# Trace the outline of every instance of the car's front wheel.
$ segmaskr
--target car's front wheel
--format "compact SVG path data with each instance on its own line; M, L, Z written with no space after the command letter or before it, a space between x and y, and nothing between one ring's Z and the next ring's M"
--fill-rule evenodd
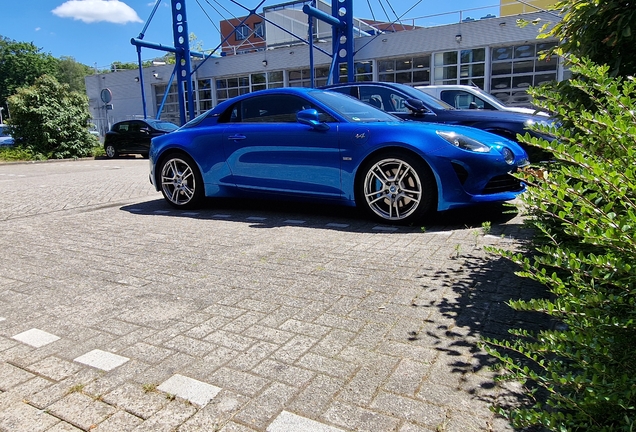
M395 153L378 155L372 158L363 166L357 187L357 204L373 217L381 221L396 224L413 224L419 222L428 214L435 210L435 205L437 193L436 183L430 169L425 162L414 156L404 153Z
M107 144L105 147L105 152L107 157L113 159L111 158L116 158L118 155L118 153L115 147L111 144Z
M194 208L200 204L204 196L204 187L202 177L198 168L193 159L184 154L171 154L166 157L161 164L159 171L159 182L162 193L167 202L174 207L179 208Z

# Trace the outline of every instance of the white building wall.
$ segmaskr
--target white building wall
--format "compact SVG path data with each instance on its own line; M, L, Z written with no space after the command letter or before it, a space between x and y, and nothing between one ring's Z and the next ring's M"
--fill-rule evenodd
M473 21L385 34L374 37L361 37L355 39L356 61L360 61L422 54L485 47L495 47L515 44L536 43L539 26L529 25L523 28L516 25L519 15L484 19ZM98 127L106 129L115 122L136 117L144 117L139 82L134 81L138 74L137 69L86 76L87 94L89 98L91 111ZM294 45L259 52L208 59L196 72L192 80L211 79L214 87L215 78L275 71L287 71L309 67L309 47L305 45ZM153 89L155 84L167 84L173 69L173 64L143 69L148 118L156 115L157 102ZM109 87L113 96L113 110L104 110L104 105L100 100L100 90ZM539 12L521 16L528 21L538 19L542 22L555 22L555 15ZM314 50L314 66L328 66L331 62L329 55ZM331 43L323 43L315 45L331 53ZM215 103L215 90L213 86L212 92Z

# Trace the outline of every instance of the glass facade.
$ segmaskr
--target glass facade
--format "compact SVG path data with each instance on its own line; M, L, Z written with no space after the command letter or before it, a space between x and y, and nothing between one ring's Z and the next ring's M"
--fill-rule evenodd
M554 56L547 58L542 58L542 52L555 46L557 43L536 43L492 48L491 65L490 92L504 103L513 106L521 106L530 104L530 98L527 94L527 89L532 86L536 86L558 79L558 57Z

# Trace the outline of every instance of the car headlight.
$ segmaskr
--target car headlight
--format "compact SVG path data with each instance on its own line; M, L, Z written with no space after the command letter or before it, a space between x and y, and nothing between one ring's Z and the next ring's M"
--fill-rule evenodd
M504 159L507 164L511 165L514 163L515 159L514 153L508 148L507 147L503 147L502 152Z
M448 142L452 145L465 150L481 153L489 153L492 148L474 139L461 134L455 132L441 131L437 131L437 134Z

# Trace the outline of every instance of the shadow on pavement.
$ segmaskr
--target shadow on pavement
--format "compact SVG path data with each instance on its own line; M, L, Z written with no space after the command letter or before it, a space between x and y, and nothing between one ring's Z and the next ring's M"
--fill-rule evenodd
M137 214L152 215L161 214L173 217L184 217L200 219L216 219L225 218L250 222L254 228L268 228L293 225L288 221L303 219L305 228L318 226L340 230L358 232L373 229L376 233L378 226L396 228L398 232L435 231L462 229L481 227L484 222L491 223L493 235L500 235L502 231L497 229L498 225L507 223L518 215L518 209L510 203L484 205L438 212L425 220L418 226L408 226L383 224L373 220L357 208L330 204L268 200L228 198L206 199L202 208L194 210L182 210L171 207L162 199L124 206L120 209Z

